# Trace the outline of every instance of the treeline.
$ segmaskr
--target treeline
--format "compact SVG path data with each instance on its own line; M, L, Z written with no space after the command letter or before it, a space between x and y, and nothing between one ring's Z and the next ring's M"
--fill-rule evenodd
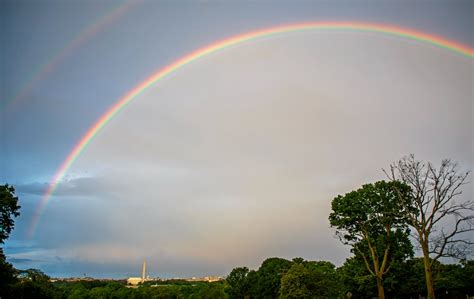
M204 298L215 299L228 297L224 290L226 286L226 282L204 283L203 282L193 283L184 281L176 282L176 284L157 283L140 285L139 287L133 288L127 285L125 281L111 281L87 280L70 282L66 281L61 281L51 282L50 278L40 271L31 269L26 271L18 271L16 281L7 285L3 285L0 290L1 298L36 299L100 299L151 298Z
M351 256L341 267L337 268L329 261L305 261L300 258L296 258L291 261L279 258L271 258L264 261L258 270L250 270L245 267L234 268L228 276L227 281L228 287L226 291L230 298L347 298L348 294L355 298L372 298L377 297L377 287L372 276L367 269L363 261ZM426 289L423 262L422 258L414 258L393 265L393 269L384 281L387 298L415 298L426 297ZM457 264L446 264L436 263L436 272L435 276L436 294L441 298L465 298L474 294L474 260Z
M133 289L126 285L125 281L80 281L70 282L62 281L52 282L48 276L38 270L14 271L14 277L8 285L3 284L1 291L3 298L43 298L68 299L81 298L90 299L101 298L105 299L126 298L231 298L309 298L347 298L348 294L353 298L373 298L377 296L377 287L362 261L358 260L354 257L348 258L342 266L337 268L329 261L306 261L301 258L290 260L273 257L265 260L257 270L250 270L246 267L237 267L230 272L225 281L208 283L204 282L173 281L161 282L149 281ZM422 258L415 258L396 264L384 281L387 298L418 298L426 296L423 262ZM438 298L465 299L474 293L474 260L455 264L446 264L436 263L435 291Z

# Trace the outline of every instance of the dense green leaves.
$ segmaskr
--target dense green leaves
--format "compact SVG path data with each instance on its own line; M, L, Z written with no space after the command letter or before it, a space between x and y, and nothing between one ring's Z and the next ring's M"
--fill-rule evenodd
M182 281L178 284L170 284L167 282L155 282L143 285L136 288L130 288L124 282L120 283L116 282L101 282L98 284L92 284L87 281L80 281L76 282L56 282L53 287L55 294L54 298L105 298L118 298L168 298L199 299L203 298L210 299L224 299L228 297L224 290L227 285L223 282L214 282L210 283L204 282L192 282Z
M324 297L337 297L339 290L335 266L331 263L326 261L305 261L300 258L292 260L294 263L281 279L280 298L305 298Z
M368 271L376 279L378 290L378 296L383 299L384 295L383 279L395 262L402 261L414 253L409 238L408 224L405 217L406 211L410 206L405 204L411 201L411 188L401 182L395 181L390 182L380 181L373 184L367 184L355 191L349 192L343 196L339 195L332 202L332 211L329 216L330 225L337 229L337 234L343 243L352 246L352 251L357 257L362 259Z
M228 287L226 291L231 298L305 298L324 297L337 297L339 293L339 288L336 269L332 263L324 261L306 261L301 258L296 258L291 261L279 258L269 258L263 262L257 271L248 270L245 266L233 269L227 278Z
M18 204L18 197L15 196L15 191L13 187L6 184L4 185L0 185L0 244L3 244L8 237L10 233L14 226L14 217L18 217L20 207Z
M9 236L14 226L14 218L18 216L20 207L18 204L18 199L15 195L15 191L13 187L6 184L4 185L0 185L0 245L4 243ZM16 282L15 271L13 267L7 262L2 248L0 246L0 297L11 296L11 285Z
M239 267L233 269L227 278L227 282L230 288L226 288L230 298L245 298L246 296L250 296L250 290L252 282L250 281L248 275L250 270L246 267Z
M285 273L289 270L292 265L292 262L281 258L273 257L265 260L257 271L257 283L254 289L255 289L260 298L274 298L278 297L280 288L281 279Z
M377 289L372 275L370 273L365 265L363 260L355 257L351 257L346 259L345 263L337 269L337 276L340 287L340 291L343 295L349 292L353 294L353 298L370 297L375 297L377 293Z
M315 290L315 282L313 279L312 274L303 264L299 263L295 263L281 279L280 298L291 299L301 298L302 299L308 298L312 298Z
M412 190L406 185L397 181L391 182L380 181L373 184L367 184L355 191L351 191L343 196L339 194L332 202L332 211L329 216L330 225L337 229L337 233L345 244L353 244L368 238L377 237L378 233L386 231L387 225L391 230L398 229L406 230L407 226L406 221L404 218L406 206L401 201L409 202Z

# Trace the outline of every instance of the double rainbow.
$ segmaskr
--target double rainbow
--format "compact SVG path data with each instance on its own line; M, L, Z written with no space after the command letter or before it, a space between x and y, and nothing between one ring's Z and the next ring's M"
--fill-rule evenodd
M99 132L104 128L111 119L121 111L133 100L139 95L157 82L171 73L198 59L228 47L263 37L280 34L299 31L320 30L337 30L371 32L396 36L428 44L454 52L469 58L474 58L474 49L463 44L429 34L405 28L373 23L347 22L308 22L274 27L250 32L231 37L214 43L199 49L181 58L157 71L127 93L106 111L89 129L74 147L60 166L49 185L36 209L29 228L28 233L31 237L34 233L42 212L59 184L68 170L78 157Z

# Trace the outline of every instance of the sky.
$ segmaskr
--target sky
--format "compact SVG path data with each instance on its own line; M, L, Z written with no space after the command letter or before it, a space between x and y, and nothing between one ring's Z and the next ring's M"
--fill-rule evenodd
M27 233L38 204L59 167L92 124L130 90L158 70L201 47L238 34L286 24L333 21L381 23L420 31L474 47L474 3L468 1L57 1L0 1L1 82L0 125L0 182L15 185L22 212L4 249L9 261L17 268L38 268L54 277L83 276L120 278L139 275L142 261L147 259L150 276L171 277L226 275L236 266L258 267L264 259L273 256L331 261L340 266L351 252L337 240L327 220L332 199L364 184L385 178L382 168L412 152L419 159L438 163L442 158L453 158L462 170L473 170L473 59L426 43L379 33L313 30L265 37L225 48L188 64L150 87L119 113L103 128L68 170L43 211L33 236ZM473 198L473 183L465 187L462 199Z

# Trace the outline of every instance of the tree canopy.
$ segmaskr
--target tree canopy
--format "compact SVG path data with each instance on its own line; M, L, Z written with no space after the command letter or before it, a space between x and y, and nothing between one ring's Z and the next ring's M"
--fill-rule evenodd
M0 185L0 244L3 244L8 237L12 230L14 226L14 218L20 215L19 211L20 207L18 204L18 197L15 196L15 191L13 187L7 184L3 185Z
M3 185L0 185L0 245L4 243L9 236L14 226L14 218L18 216L20 207L18 204L18 197L15 196L15 191L13 187L7 184ZM6 258L3 252L3 247L0 247L0 297L8 294L10 290L10 285L16 281L15 274L15 269L6 260Z
M388 273L394 261L404 259L414 254L409 238L409 231L404 217L405 211L411 207L401 204L402 199L409 202L411 191L410 187L398 181L388 182L380 181L373 184L367 184L355 191L351 191L343 196L339 195L332 202L332 211L329 216L330 225L337 229L336 233L344 244L350 245L355 255L361 257L371 275L376 278L379 298L384 298L383 279L384 275Z

